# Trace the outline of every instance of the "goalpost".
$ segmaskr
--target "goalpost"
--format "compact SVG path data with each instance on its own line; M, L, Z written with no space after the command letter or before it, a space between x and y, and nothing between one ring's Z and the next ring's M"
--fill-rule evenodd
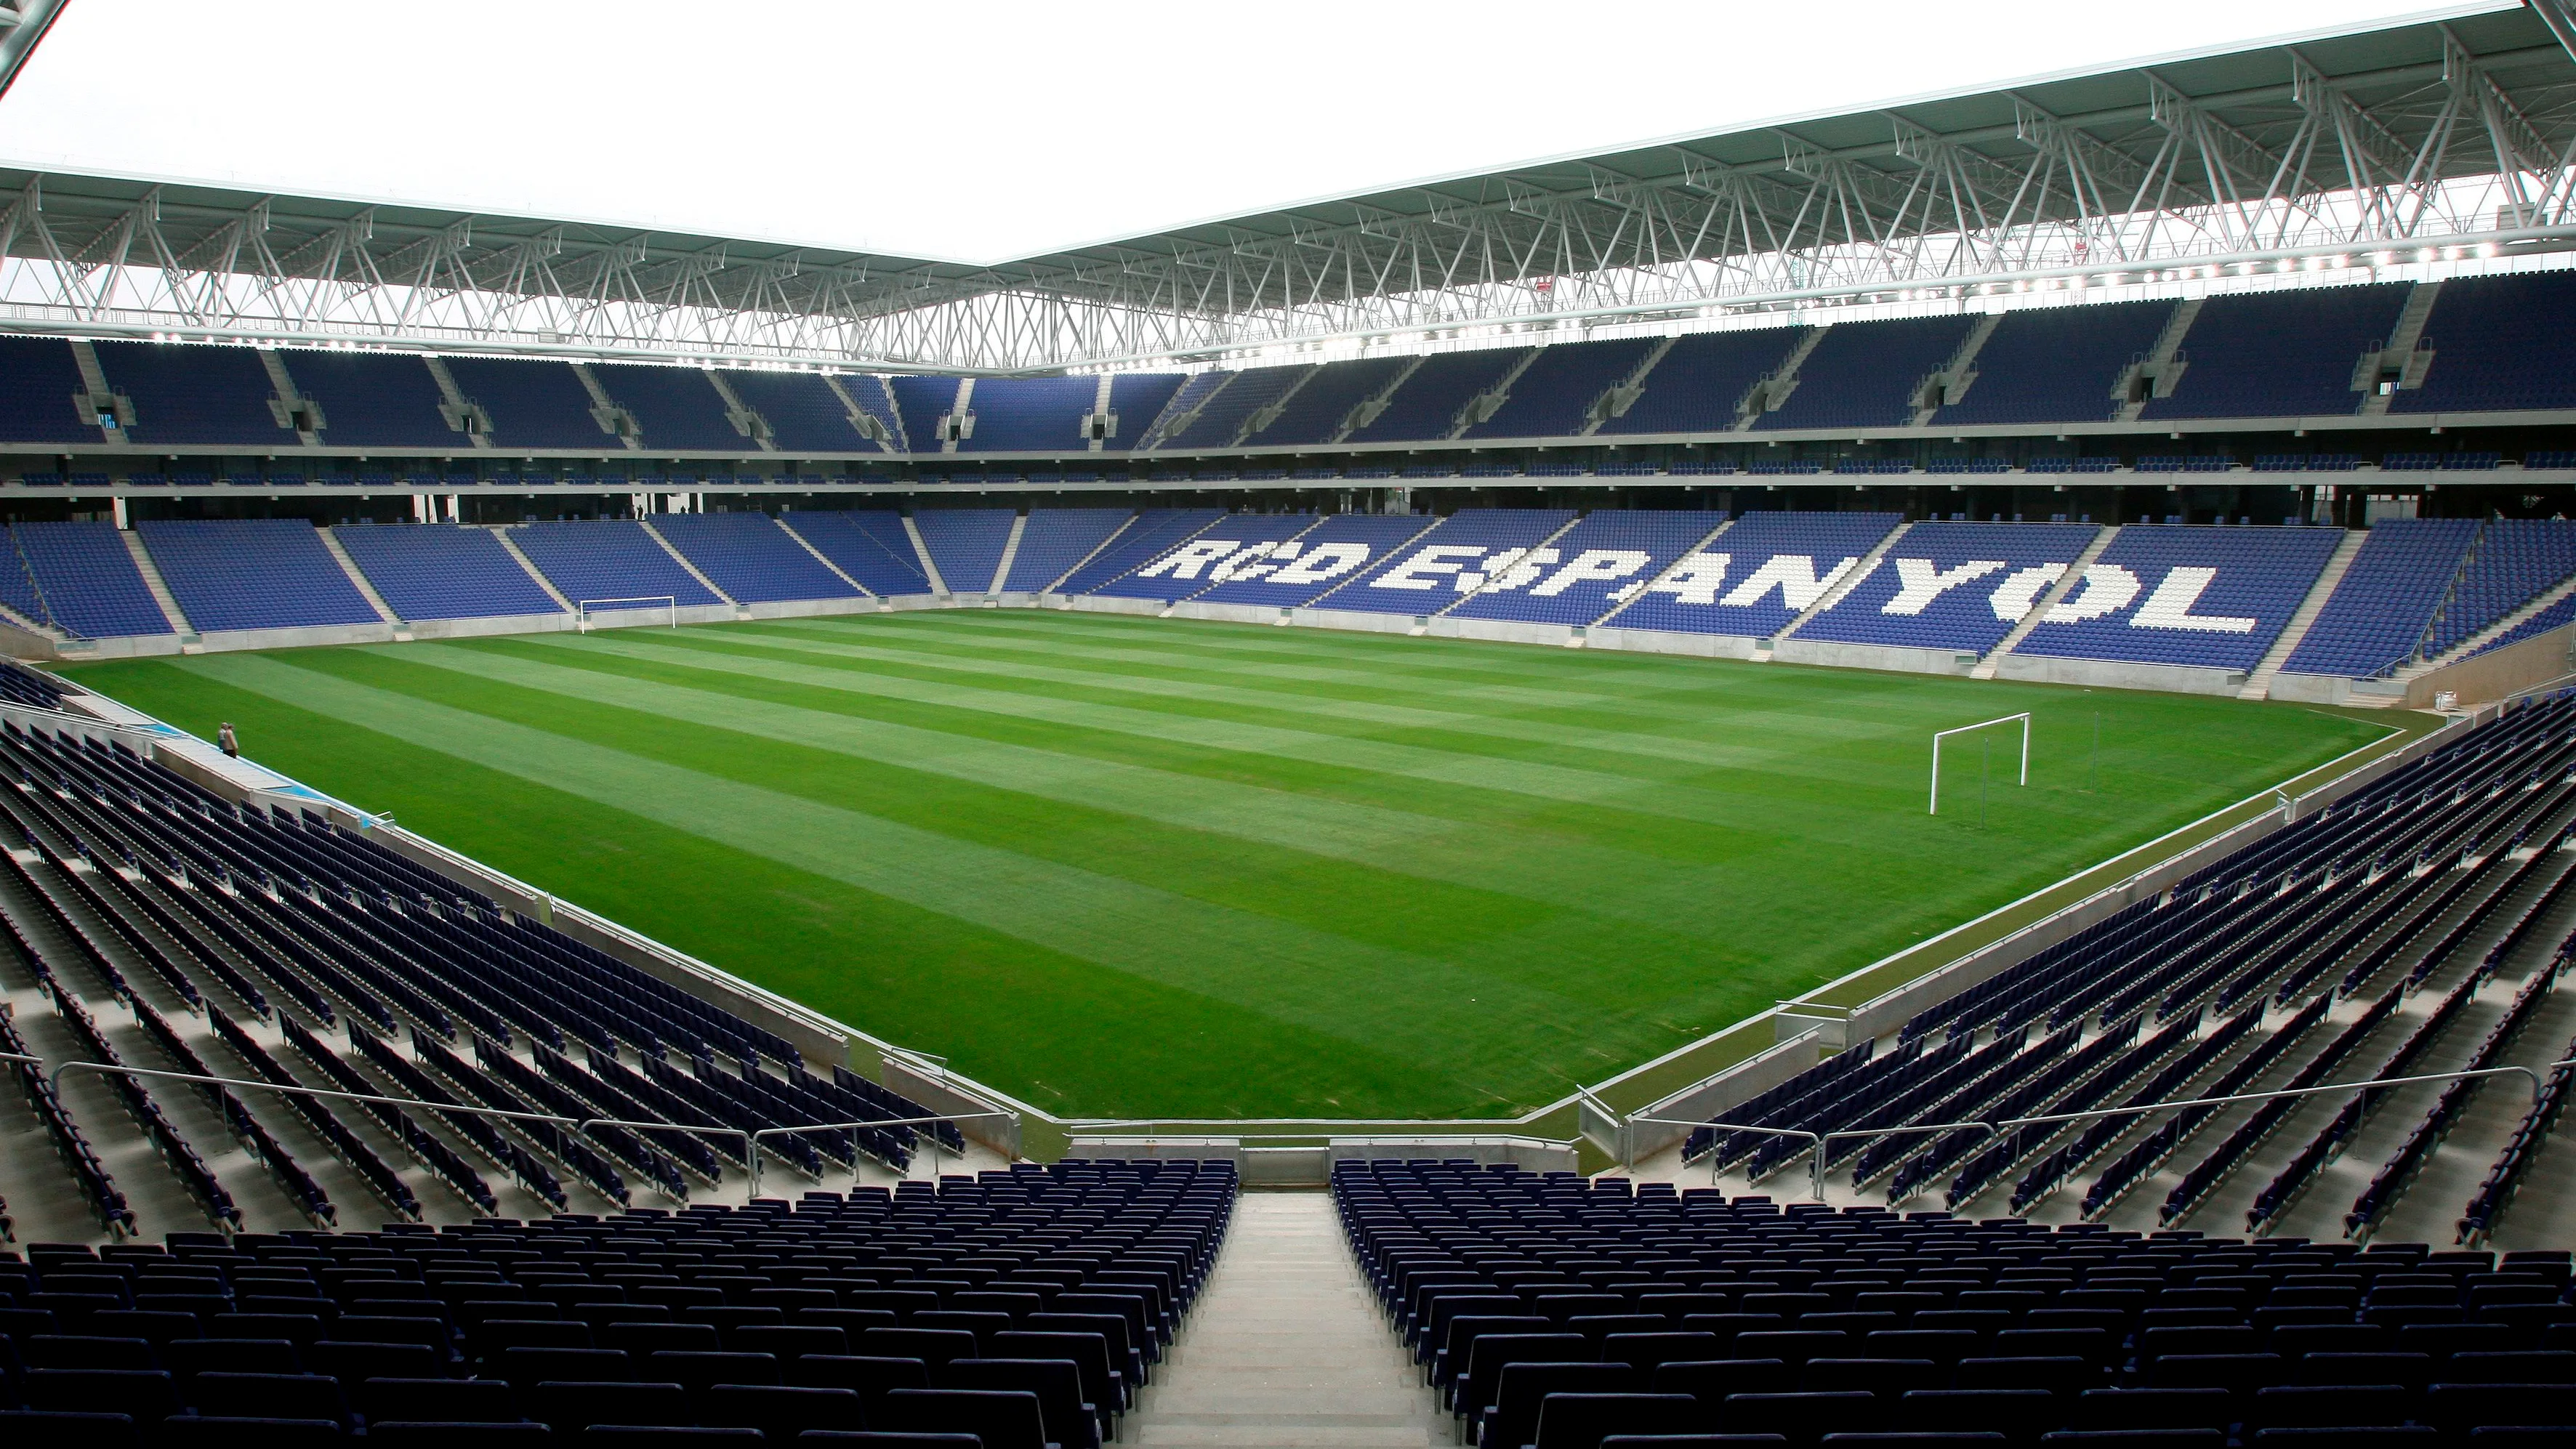
M578 601L575 609L578 632L589 633L595 612L620 612L629 610L608 606L659 605L667 608L668 627L676 628L676 596L641 596L628 598L589 599Z
M2022 727L2020 762L2018 784L2027 786L2030 744L2031 716L2027 711L1978 723L1935 732L1932 738L1932 761L1929 814L1938 815L1941 746L1944 738L2019 721Z

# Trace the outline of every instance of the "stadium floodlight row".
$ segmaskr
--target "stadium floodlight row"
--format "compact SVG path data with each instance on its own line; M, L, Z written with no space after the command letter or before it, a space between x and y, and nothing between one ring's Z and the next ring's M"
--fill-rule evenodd
M1750 654L1763 647L1808 662L2045 677L2050 659L2151 666L2127 682L2197 689L2243 685L2269 661L2268 689L2288 677L2374 681L2414 675L2559 626L2576 591L2576 522L2385 519L2365 533L2322 527L1905 522L1895 513L1472 509L1442 516L1042 508L706 514L485 528L423 523L317 530L298 518L151 523L123 535L106 522L21 523L4 530L19 570L0 573L0 610L30 637L73 652L116 638L125 653L175 649L184 633L234 647L394 636L396 628L476 623L475 632L560 628L581 601L660 599L697 621L992 600L1372 627L1371 618L1490 627L1536 626L1637 635L1628 645Z
M2159 437L2165 433L2330 428L2395 468L2414 467L2424 427L2576 421L2576 271L2527 271L2142 303L2083 304L1439 353L1390 368L1386 357L1208 372L1029 378L798 372L15 337L0 338L0 445L146 455L298 452L395 460L499 449L530 459L643 450L675 459L801 457L922 466L937 458L1270 457L1507 447L1869 439ZM235 470L268 486L301 486L305 471L242 464ZM2189 472L2208 454L2146 455ZM2475 466L2440 447L2426 466ZM597 475L600 487L667 467ZM322 483L367 487L366 479L333 472Z

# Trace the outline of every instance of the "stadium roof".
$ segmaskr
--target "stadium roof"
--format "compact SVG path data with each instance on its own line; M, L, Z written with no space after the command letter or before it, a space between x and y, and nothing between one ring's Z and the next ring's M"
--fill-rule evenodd
M2576 63L2552 28L2566 0L2542 7L2475 6L2389 23L1760 124L1313 201L1010 261L973 263L343 198L271 195L177 181L0 169L0 252L20 262L0 285L11 326L69 331L1004 371L1236 353L1305 342L1399 340L1598 320L1649 320L1834 300L1953 295L2042 277L2273 266L2372 248L2557 245L2576 238Z

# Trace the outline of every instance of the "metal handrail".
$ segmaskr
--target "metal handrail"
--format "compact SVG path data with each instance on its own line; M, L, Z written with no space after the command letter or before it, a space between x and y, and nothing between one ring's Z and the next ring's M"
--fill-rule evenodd
M2363 1080L2300 1088L2287 1088L2074 1112L1893 1127L1843 1129L1822 1133L1802 1130L1640 1116L1625 1121L1806 1138L1812 1145L1811 1192L1814 1200L1822 1201L1827 1148L1833 1139L1980 1130L1997 1137L2010 1129L2034 1125L2050 1125L2193 1108L2435 1082L2484 1079L2493 1076L2517 1074L2527 1077L2535 1104L2545 1087L2545 1074L2576 1066L2576 1057L2534 1068L2514 1065ZM1712 1163L1711 1180L1714 1185L1719 1169Z
M747 1156L752 1198L758 1197L762 1170L758 1150L760 1138L810 1132L853 1130L866 1127L915 1126L957 1121L1002 1118L1010 1120L1017 1127L1021 1115L1015 1111L996 1110L983 1112L905 1119L878 1119L844 1123L773 1127L744 1132L739 1129L723 1129L745 1137L752 1147ZM933 1178L937 1177L944 1146L934 1133L927 1134L931 1149L931 1166Z
M540 1122L565 1127L586 1138L597 1128L726 1135L745 1140L749 1197L760 1197L762 1172L759 1147L761 1138L819 1131L844 1131L867 1127L912 1126L1000 1117L1018 1121L1018 1113L999 1111L938 1116L744 1129L727 1126L577 1117L433 1101L85 1061L61 1062L48 1074L48 1082L58 1093L63 1076L75 1072L134 1077L445 1112L516 1121ZM44 1066L44 1057L0 1052L0 1060ZM936 1176L944 1146L930 1133L932 1173Z
M1813 1190L1818 1200L1822 1198L1822 1177L1821 1166L1824 1135L1801 1129L1774 1128L1709 1121L1689 1121L1640 1115L1625 1119L1629 1123L1641 1123L1706 1128L1720 1132L1749 1132L1762 1135L1799 1137L1807 1140L1816 1154L1817 1168L1812 1174ZM1713 1187L1720 1171L1712 1151L1711 1182Z

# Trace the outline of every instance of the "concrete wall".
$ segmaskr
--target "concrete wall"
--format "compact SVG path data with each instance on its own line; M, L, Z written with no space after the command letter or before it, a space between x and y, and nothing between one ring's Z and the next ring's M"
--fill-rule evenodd
M1163 601L1148 599L1134 599L1085 595L1077 596L1049 595L1054 607L1080 612L1093 612L1147 616L1161 614L1167 608Z
M2352 687L2355 681L2340 677L2282 672L2275 675L2269 685L2268 698L2275 701L2346 706L2356 705L2383 706L2394 703L2402 697L2402 693L2389 693L2366 698L2357 696Z
M922 1061L871 1039L879 1079L885 1086L928 1108L933 1114L957 1116L960 1133L1015 1160L1031 1154L1038 1144L1031 1142L1027 1127L1047 1120L1045 1115L991 1089L949 1073L935 1064ZM866 1072L863 1064L854 1064L854 1068Z
M574 617L561 611L542 614L512 615L465 619L411 621L408 627L413 639L440 639L571 631L576 627Z
M1586 647L1591 648L1715 658L1750 659L1754 656L1757 640L1743 636L1698 634L1597 626L1586 630Z
M74 661L169 655L180 653L182 643L176 634L121 636L98 639L69 640L23 628L0 619L0 653L14 658L39 662Z
M1427 631L1430 637L1458 638L1484 641L1565 647L1576 643L1579 636L1574 626L1546 623L1436 617L1431 619Z
M1361 1160L1434 1157L1446 1160L1473 1160L1481 1164L1513 1163L1533 1172L1575 1171L1577 1155L1572 1144L1512 1135L1460 1137L1367 1135L1331 1138L1324 1151L1331 1160Z
M1572 1145L1521 1136L1334 1136L1321 1143L1278 1143L1227 1136L1075 1136L1067 1140L1066 1156L1130 1160L1155 1159L1221 1159L1235 1162L1246 1187L1308 1190L1328 1186L1335 1161L1387 1158L1469 1160L1482 1164L1513 1163L1531 1172L1578 1171L1578 1156Z
M1073 1158L1120 1160L1228 1160L1241 1166L1246 1152L1240 1137L1161 1137L1151 1138L1084 1136L1069 1137L1065 1156Z
M1997 676L2005 679L2081 686L2231 696L2243 688L2246 672L2224 669L2007 654L1998 661Z
M263 649L394 642L397 636L395 625L377 622L367 624L202 632L194 649L204 652L228 652Z
M2275 675L2269 690L2270 699L2293 702L2366 707L2432 708L2435 696L2446 690L2456 695L2459 706L2471 707L2524 693L2576 672L2576 623L2402 681L2285 673Z
M857 597L808 600L791 600L748 603L739 606L740 617L752 619L768 619L846 615L880 611L879 601L873 597Z
M1608 1134L1592 1133L1603 1148L1623 1163L1634 1164L1680 1142L1692 1129L1677 1122L1705 1122L1812 1067L1835 1049L1821 1045L1810 1031L1776 1043L1760 1053L1638 1109ZM1732 1030L1759 1029L1763 1018L1754 1018ZM1645 1122L1636 1118L1675 1119L1671 1121Z
M1225 603L1208 603L1185 601L1172 606L1168 616L1174 617L1236 623L1277 625L1288 621L1289 612L1278 607Z
M1980 656L1962 651L1828 641L1812 641L1793 636L1775 642L1771 658L1776 662L1923 674L1968 675Z
M2566 677L2576 665L2576 624L2570 624L2429 672L2406 683L2403 701L2406 708L2431 709L2437 694L2447 691L2456 695L2459 706L2472 706L2497 700Z
M1346 610L1299 608L1292 613L1292 622L1297 625L1360 632L1411 634L1419 627L1418 616L1385 614Z

